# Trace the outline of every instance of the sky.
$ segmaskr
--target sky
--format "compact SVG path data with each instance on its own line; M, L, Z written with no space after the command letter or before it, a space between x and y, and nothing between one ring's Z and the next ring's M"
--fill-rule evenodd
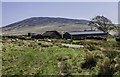
M0 28L2 25L2 3L0 1ZM1 29L0 31L1 33Z
M34 1L39 2L118 2L120 0L0 0L3 2L22 2L20 1L25 2L36 2Z
M118 2L2 2L2 26L5 26L12 23L23 20L24 19L32 17L63 17L63 18L84 19L89 20L94 17L98 15L102 15L106 17L111 20L112 20L113 23L118 23Z
M120 25L120 14L119 16L120 12L120 2L119 0L118 7L118 22Z

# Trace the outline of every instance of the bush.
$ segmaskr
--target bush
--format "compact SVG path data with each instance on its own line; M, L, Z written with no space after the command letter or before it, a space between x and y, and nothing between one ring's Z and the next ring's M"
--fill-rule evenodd
M81 68L85 68L88 69L96 66L97 62L97 61L94 54L88 53L85 58L85 62L84 62L81 64Z
M73 40L72 43L73 44L79 45L80 44L80 40Z
M68 59L67 56L57 55L57 61L64 61Z
M112 77L115 71L114 65L112 65L110 59L106 57L104 61L102 61L104 62L100 64L99 69L100 67L98 75L100 77L105 76Z
M113 50L112 50L107 49L102 51L103 53L104 54L111 59L114 59L119 53L117 51Z
M58 66L60 71L60 75L61 75L65 76L70 74L70 65L65 61L60 61L62 62L58 62Z
M70 44L71 44L73 40L64 40L63 43Z
M68 57L69 56L57 55L58 66L59 70L59 74L65 76L70 74L70 65L67 63Z
M98 50L100 49L94 45L89 45L86 47L89 51Z

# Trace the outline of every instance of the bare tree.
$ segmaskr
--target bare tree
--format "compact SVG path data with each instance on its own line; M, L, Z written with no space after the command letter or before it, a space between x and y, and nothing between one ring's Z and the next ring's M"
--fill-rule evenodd
M112 24L111 20L110 20L107 18L103 16L97 16L93 18L92 19L89 23L89 26L93 26L97 28L97 29L102 31L106 33L108 33L108 32L110 28L113 24Z

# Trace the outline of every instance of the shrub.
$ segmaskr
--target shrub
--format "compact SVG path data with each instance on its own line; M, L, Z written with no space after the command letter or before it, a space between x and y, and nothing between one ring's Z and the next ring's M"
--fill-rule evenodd
M113 50L112 50L107 49L102 51L103 53L104 54L111 59L114 59L119 53L117 51Z
M73 44L79 45L80 43L80 41L78 40L74 40L76 41L72 41L72 45Z
M57 55L58 66L60 75L61 75L65 76L70 74L70 65L67 63L68 57L69 56Z
M68 59L67 56L57 55L57 61L64 61Z
M71 44L73 40L64 40L63 43L70 44Z
M6 50L5 46L4 48L3 46L2 51L5 52Z
M62 62L58 62L58 66L60 71L60 75L61 75L65 76L70 74L70 65L65 61L60 61Z
M96 66L97 62L97 61L94 54L88 53L85 58L85 62L84 62L81 64L81 68L85 68L88 69Z
M100 49L94 45L89 45L86 47L89 51L98 50Z
M106 76L111 77L112 77L115 71L114 66L113 64L112 66L110 59L106 57L104 61L102 61L104 62L100 64L99 67L100 68L98 73L98 77Z

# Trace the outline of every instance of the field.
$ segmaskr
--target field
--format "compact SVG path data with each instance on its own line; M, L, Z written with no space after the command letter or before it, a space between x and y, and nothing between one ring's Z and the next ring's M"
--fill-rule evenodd
M55 40L56 39L51 40L47 39L31 40L26 40L2 38L4 39L1 41L3 45L2 48L2 74L5 75L36 75L34 76L43 75L89 75L96 76L109 75L109 77L120 77L120 43L112 39L106 40L108 41L102 40L61 40L63 39ZM77 45L81 45L84 47L77 48L73 48L61 45L63 44Z

